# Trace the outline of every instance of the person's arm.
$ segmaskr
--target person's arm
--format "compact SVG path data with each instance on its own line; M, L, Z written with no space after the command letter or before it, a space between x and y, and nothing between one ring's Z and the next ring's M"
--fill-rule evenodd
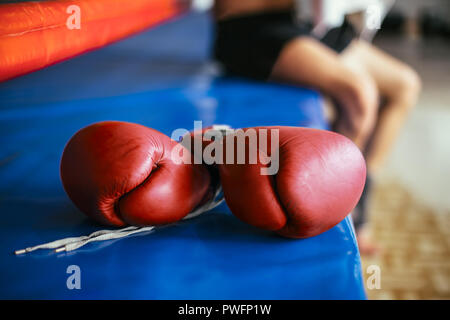
M312 14L313 24L314 26L312 31L311 31L314 36L320 39L321 38L325 35L329 28L327 24L326 19L324 19L323 2L323 0L310 0L312 3Z
M323 6L323 1L321 0L312 0L313 17L314 25L317 25L322 22L323 18L323 10L322 12Z

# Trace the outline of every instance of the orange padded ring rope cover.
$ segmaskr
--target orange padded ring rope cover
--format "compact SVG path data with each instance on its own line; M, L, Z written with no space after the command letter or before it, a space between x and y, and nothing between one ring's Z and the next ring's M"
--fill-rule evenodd
M51 1L0 4L0 82L17 76L37 70L88 51L98 48L176 16L187 10L189 1L170 0L65 0ZM69 29L66 23L72 13L66 9L73 4L80 8L80 29Z

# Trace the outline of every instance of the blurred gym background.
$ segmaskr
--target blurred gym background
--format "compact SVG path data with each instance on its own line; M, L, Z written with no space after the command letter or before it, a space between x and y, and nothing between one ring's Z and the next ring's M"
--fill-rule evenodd
M367 290L369 299L450 299L450 41L450 0L397 0L373 40L374 44L396 57L413 66L422 78L423 90L417 106L412 111L385 167L377 181L370 208L370 227L373 237L384 249L377 257L362 257L364 269L371 265L379 265L381 272L381 289ZM364 271L366 277L371 275Z

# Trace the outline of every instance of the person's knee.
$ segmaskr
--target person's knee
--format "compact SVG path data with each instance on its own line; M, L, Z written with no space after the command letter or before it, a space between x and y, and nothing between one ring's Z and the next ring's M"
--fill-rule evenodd
M417 100L422 87L422 83L419 75L415 70L408 66L404 66L398 75L399 78L397 86L395 89L394 94L391 98L397 101L397 105L402 108L406 111L410 110L415 104Z
M354 109L351 115L353 117L352 122L351 134L354 140L358 144L364 145L365 142L372 133L376 123L379 101L379 96L376 84L370 77L358 75L355 74L349 87L349 94L354 103Z

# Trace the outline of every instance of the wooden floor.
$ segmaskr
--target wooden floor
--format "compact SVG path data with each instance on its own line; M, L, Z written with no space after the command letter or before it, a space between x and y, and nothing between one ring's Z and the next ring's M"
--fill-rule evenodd
M396 184L376 186L371 200L370 223L370 229L374 238L384 249L378 257L362 257L368 299L450 299L450 213L428 207L420 203L400 185ZM374 271L367 272L367 268L372 264L380 267L381 289L368 289L367 281Z

